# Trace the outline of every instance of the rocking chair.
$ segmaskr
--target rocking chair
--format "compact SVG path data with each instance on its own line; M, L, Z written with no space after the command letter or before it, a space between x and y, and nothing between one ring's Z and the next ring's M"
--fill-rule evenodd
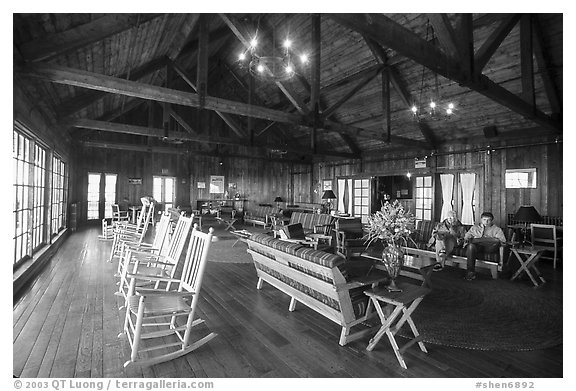
M212 240L213 228L210 229L208 234L200 232L195 225L191 235L184 265L180 279L153 276L147 275L143 276L139 273L131 273L127 275L131 280L123 332L119 336L126 334L131 348L131 357L123 366L134 365L152 365L174 359L190 353L209 341L217 335L213 332L191 344L190 339L193 327L203 323L202 319L194 319L209 248ZM136 288L136 280L141 278L148 280L152 279L168 283L178 283L178 291L165 291L161 290ZM143 340L147 340L157 338L163 343L152 346L142 346ZM164 338L175 334L177 338L176 342L165 343ZM185 323L175 321L182 318L186 318ZM155 330L149 331L152 326Z
M154 212L154 203L150 203L149 200L142 198L143 207L137 224L116 224L111 252L108 262L112 262L115 257L120 257L122 253L122 244L126 241L141 243L146 233L150 223Z
M179 219L171 238L166 254L152 254L146 251L136 250L128 247L124 258L123 267L119 270L120 274L119 290L114 294L127 298L129 289L127 276L129 273L157 277L173 278L176 270L192 224L192 217L181 216ZM146 282L143 277L139 281L139 285L149 285L154 281L156 290L159 286L160 281L151 279ZM166 290L170 289L170 282L166 285Z

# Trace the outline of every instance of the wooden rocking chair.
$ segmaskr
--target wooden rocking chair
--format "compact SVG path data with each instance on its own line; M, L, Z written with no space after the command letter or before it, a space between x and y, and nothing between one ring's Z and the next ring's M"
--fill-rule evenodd
M115 257L120 257L122 254L122 244L126 241L141 243L146 233L150 223L154 212L154 203L150 203L147 199L142 198L143 206L137 224L121 223L117 223L114 231L114 235L111 252L108 262L112 262Z
M149 276L173 278L183 251L184 246L192 226L192 217L181 216L172 234L166 254L152 254L147 251L135 250L128 246L124 259L124 266L119 270L120 274L119 290L114 294L127 298L129 289L127 276L129 273ZM155 288L158 289L160 281L152 280L145 281L141 278L138 285L150 285L151 281L155 283ZM169 290L171 283L168 283L166 289Z
M122 270L128 265L129 258L125 256L129 249L148 252L151 254L161 254L166 251L169 246L169 240L171 224L171 215L167 213L163 213L157 226L156 226L154 238L152 243L133 241L125 241L122 243L123 249L121 250L121 254L116 276L118 277L122 274Z
M209 341L217 335L213 332L191 344L190 339L193 327L203 323L202 319L194 319L209 248L212 240L213 228L207 234L199 231L195 225L191 235L184 265L180 279L157 277L147 275L143 276L137 273L127 275L131 280L123 332L119 336L126 335L131 347L131 357L123 366L134 365L152 365L174 359L190 353ZM146 280L154 279L168 283L178 283L178 291L170 291L136 288L136 280L142 278ZM142 346L142 340L149 340L155 338L160 339L163 343L153 346ZM167 343L162 339L175 334L178 341ZM183 318L187 319L179 325L176 320ZM151 326L157 330L149 331ZM145 353L145 357L141 357L141 353Z

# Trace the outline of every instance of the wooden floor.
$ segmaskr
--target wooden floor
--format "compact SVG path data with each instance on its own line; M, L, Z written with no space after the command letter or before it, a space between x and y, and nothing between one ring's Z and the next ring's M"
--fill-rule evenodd
M173 361L142 369L122 368L129 355L127 340L116 338L121 328L124 313L117 310L120 299L113 294L116 288L114 274L116 265L105 262L111 243L99 241L97 228L84 228L72 234L46 268L13 304L13 360L14 374L23 377L338 377L504 377L522 378L562 377L563 346L544 350L523 352L488 352L450 348L428 344L428 355L413 346L405 354L408 371L401 368L387 342L382 340L373 352L366 351L367 337L343 347L338 345L339 326L300 304L295 312L288 312L289 297L265 283L261 291L256 290L256 274L253 264L208 263L200 306L200 316L207 321L202 336L210 330L219 333L217 337L195 352ZM245 251L245 243L234 246L234 251ZM549 279L561 280L561 272L556 271Z

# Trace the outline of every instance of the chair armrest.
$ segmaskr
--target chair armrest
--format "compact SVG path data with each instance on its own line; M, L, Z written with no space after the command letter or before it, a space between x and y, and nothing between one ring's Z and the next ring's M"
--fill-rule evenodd
M386 275L382 275L375 274L362 277L354 277L348 282L344 284L335 284L336 291L342 291L349 290L360 287L365 286L371 286L372 284L388 280L390 278Z
M170 282L179 283L180 279L171 278L167 277L162 277L155 275L150 275L138 273L128 273L126 274L127 278L141 280L151 281Z
M192 296L196 294L196 292L186 291L179 292L177 291L169 291L153 289L137 288L135 293L139 296L155 296L178 297L185 297Z

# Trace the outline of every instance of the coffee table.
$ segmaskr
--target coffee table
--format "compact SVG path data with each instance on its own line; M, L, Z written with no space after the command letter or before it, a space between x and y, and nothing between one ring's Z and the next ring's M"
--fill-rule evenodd
M237 239L233 244L232 247L234 247L239 241L242 242L246 243L246 239L250 237L252 234L251 232L244 230L237 230L233 231L229 231L238 238Z
M418 256L405 255L404 262L400 271L400 275L421 281L422 281L421 287L432 288L432 283L431 276L432 278L433 267L437 262L435 258L423 254ZM374 260L381 261L381 253L374 251L366 251L359 256L362 257ZM375 268L385 271L385 267L380 262L376 262Z

